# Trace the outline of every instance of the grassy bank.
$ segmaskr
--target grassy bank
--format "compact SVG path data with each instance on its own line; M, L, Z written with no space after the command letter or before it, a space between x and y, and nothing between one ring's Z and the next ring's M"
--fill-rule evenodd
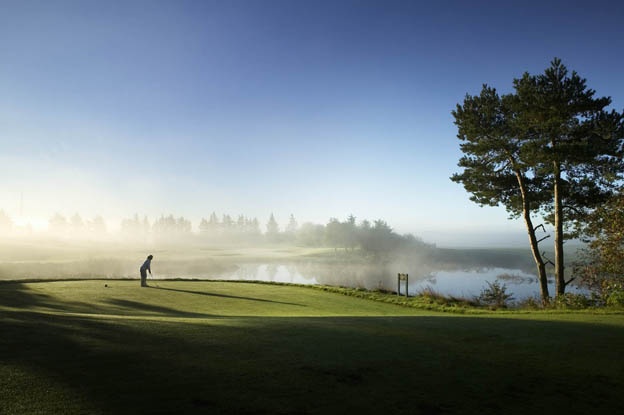
M489 313L481 315L444 314L303 287L247 283L164 281L157 288L139 289L137 281L61 281L0 284L0 393L1 413L13 414L88 413L98 414L175 413L248 414L324 413L544 413L563 410L569 413L617 413L624 384L624 363L620 357L624 342L624 316L620 314L571 313Z

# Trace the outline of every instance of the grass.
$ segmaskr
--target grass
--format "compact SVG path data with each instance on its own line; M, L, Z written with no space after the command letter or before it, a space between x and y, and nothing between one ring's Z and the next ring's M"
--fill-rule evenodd
M234 271L243 263L266 263L277 262L288 263L295 261L316 262L335 257L332 248L311 248L267 245L246 247L222 245L212 246L190 244L186 245L173 244L163 247L160 243L157 249L150 244L134 244L106 242L86 242L50 240L40 240L6 241L0 236L0 280L77 278L81 279L96 278L116 278L137 277L138 269L149 253L154 254L159 275L169 277L199 275L215 278Z
M533 312L516 313L448 314L305 287L231 282L183 281L158 281L159 288L140 289L137 281L93 281L15 282L0 283L0 414L151 414L182 413L240 414L341 414L345 413L468 414L496 413L517 414L558 412L604 414L616 413L621 407L621 392L624 388L624 314Z

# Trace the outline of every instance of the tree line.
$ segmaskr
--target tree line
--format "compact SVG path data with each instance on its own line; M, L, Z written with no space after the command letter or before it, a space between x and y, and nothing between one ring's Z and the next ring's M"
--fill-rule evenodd
M171 215L156 220L152 226L152 233L156 235L161 234L193 237L197 240L209 240L260 243L284 243L312 247L331 247L337 250L352 252L357 249L378 254L431 246L411 234L399 235L382 218L371 222L365 219L358 223L352 214L344 220L330 218L327 224L317 224L306 222L300 225L292 213L286 225L281 228L273 213L264 225L264 233L258 219L240 215L235 218L227 213L219 217L214 211L209 217L200 220L197 232L192 232L191 223L182 217L176 219ZM146 217L142 221L135 217L130 223L142 228L144 232L148 231ZM133 231L133 226L127 229Z
M214 211L207 217L202 217L195 232L192 222L182 216L162 215L154 220L136 214L120 221L119 235L130 240L143 241L149 238L179 241L187 240L202 241L220 241L262 243L286 243L312 247L331 247L337 250L352 252L357 249L373 253L380 253L411 249L415 247L431 247L420 239L411 234L398 235L387 222L381 219L371 221L364 219L358 223L355 216L350 215L344 220L332 218L325 224L304 223L300 225L292 213L285 226L281 227L272 213L263 227L258 219L240 215L235 217L229 214L218 215ZM52 235L80 238L100 237L109 234L104 218L98 215L91 219L84 219L77 213L68 218L56 212L48 221L48 230ZM14 223L4 211L0 209L0 231L6 233L10 231Z

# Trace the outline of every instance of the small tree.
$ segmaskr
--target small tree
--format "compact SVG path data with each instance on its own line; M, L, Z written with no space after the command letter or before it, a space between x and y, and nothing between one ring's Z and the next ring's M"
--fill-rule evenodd
M479 295L478 300L481 303L498 308L504 308L507 306L507 302L513 300L514 296L510 293L507 293L507 289L506 285L496 281L492 283L486 281L488 287L482 290L481 294Z
M604 302L608 302L610 299L617 303L616 298L620 298L624 292L624 194L620 193L612 198L592 214L590 222L586 229L586 235L589 239L587 248L583 252L583 260L576 264L575 272L587 287L598 293Z

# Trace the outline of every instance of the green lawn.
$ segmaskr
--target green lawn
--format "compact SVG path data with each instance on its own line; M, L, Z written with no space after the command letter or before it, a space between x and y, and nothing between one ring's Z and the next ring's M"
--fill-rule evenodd
M305 287L227 282L161 281L158 288L139 289L137 281L1 282L0 288L0 414L141 414L192 413L229 414L345 414L350 413L463 414L516 413L619 414L624 388L624 314L560 313L490 313L474 315L441 314L330 293Z

